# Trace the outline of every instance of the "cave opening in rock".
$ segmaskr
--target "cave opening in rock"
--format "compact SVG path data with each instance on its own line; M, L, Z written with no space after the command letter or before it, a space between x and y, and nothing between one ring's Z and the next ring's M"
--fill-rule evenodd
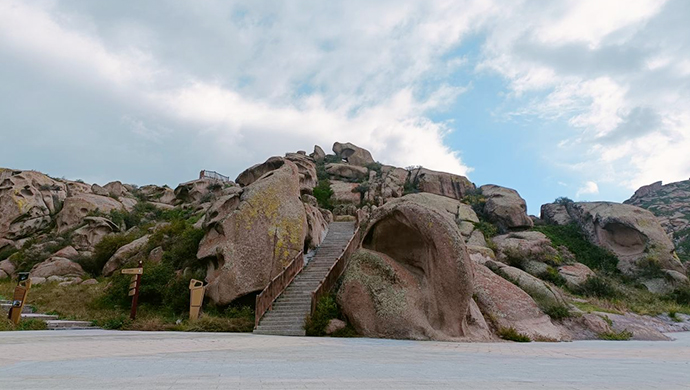
M601 243L607 246L618 254L629 255L633 255L643 253L646 248L647 240L646 236L637 230L623 224L615 222L611 222L606 224L603 228L599 228L597 232L598 237Z
M414 274L419 277L425 276L427 271L425 265L429 263L427 258L430 256L430 251L426 241L419 230L411 224L403 214L399 212L394 212L377 222L370 228L365 237L362 245L364 248L385 254L407 268Z

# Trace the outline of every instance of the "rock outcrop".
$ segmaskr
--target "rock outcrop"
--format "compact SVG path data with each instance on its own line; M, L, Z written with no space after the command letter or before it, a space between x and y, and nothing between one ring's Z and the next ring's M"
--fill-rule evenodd
M198 202L204 198L211 190L213 184L221 184L218 181L207 178L202 178L179 184L174 191L177 203L191 203Z
M111 233L115 233L120 231L120 227L107 218L101 217L86 217L81 221L86 224L74 231L72 235L72 241L75 249L82 251L92 251L97 243L102 240L102 238Z
M563 331L552 323L549 317L543 313L533 299L526 292L482 265L475 263L475 274L474 293L479 307L484 315L491 319L497 330L512 328L534 340L545 340L560 341L566 338Z
M124 206L118 201L110 197L101 196L93 194L82 193L77 195L66 198L63 208L57 216L57 226L59 234L76 227L91 213L98 212L103 214L107 214L113 210L124 210Z
M51 221L51 215L59 211L67 195L67 188L66 184L52 179L41 173L33 171L16 171L0 168L3 174L0 183L0 237L14 240L26 237L48 227Z
M66 277L76 277L83 276L85 273L79 264L68 259L57 257L51 257L45 261L36 265L31 269L30 274L31 277L48 278L53 276Z
M480 187L481 194L485 197L484 213L488 216L489 220L494 223L503 231L531 228L533 226L533 222L527 214L526 202L519 195L515 190L494 185L485 185Z
M379 337L443 340L465 336L467 331L466 317L469 309L472 293L472 273L471 264L460 232L454 221L444 213L411 199L402 198L388 203L374 212L365 232L361 250L352 257L343 276L343 282L337 296L344 312L357 331L364 336Z
M655 215L666 232L672 240L674 244L679 257L685 262L690 261L690 180L683 181L662 185L662 182L657 182L647 186L644 186L637 190L633 196L623 203L640 207L650 211Z
M111 276L113 273L121 268L129 261L137 255L139 255L143 258L144 256L141 252L149 242L150 235L145 235L119 248L106 263L101 273L105 276Z
M214 303L222 305L227 304L239 297L261 291L275 275L281 271L303 248L307 229L307 223L304 205L300 198L299 170L295 164L285 160L282 166L262 176L247 186L240 192L224 196L217 200L209 210L204 223L206 233L199 246L197 257L201 259L206 258L210 260L207 276L207 295Z
M475 185L469 181L466 177L443 172L439 172L424 168L417 168L410 171L409 180L412 187L421 192L425 192L448 197L460 200L471 192L475 190Z
M659 267L664 270L672 270L685 273L685 269L679 260L675 253L673 244L655 217L651 212L635 206L610 202L579 202L565 204L558 207L547 205L542 206L542 219L549 223L561 224L575 223L582 229L589 241L614 253L619 258L618 267L624 274L635 276L646 267ZM569 218L566 218L563 209ZM554 212L555 208L560 211Z
M332 149L334 153L350 164L364 167L375 162L370 152L351 143L343 143L335 142Z

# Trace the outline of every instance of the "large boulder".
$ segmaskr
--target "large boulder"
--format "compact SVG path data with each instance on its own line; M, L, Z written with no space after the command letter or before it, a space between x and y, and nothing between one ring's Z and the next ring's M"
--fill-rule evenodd
M533 222L526 212L526 203L515 190L494 185L485 185L480 187L480 191L486 200L484 207L484 213L488 216L489 220L497 225L501 230L505 231L515 229L523 229L533 227Z
M150 235L145 235L119 248L106 263L101 273L106 277L111 275L116 271L123 267L128 261L137 255L145 248L149 241Z
M517 332L527 335L532 339L561 341L566 337L563 331L552 323L549 317L542 312L532 297L515 285L493 272L485 266L475 263L475 273L474 293L477 303L483 314L489 318L495 327L502 329L514 328Z
M525 231L523 232L515 232L493 237L492 240L496 247L496 254L498 259L506 264L518 265L524 267L528 261L547 263L553 265L558 265L561 261L561 255L558 250L553 247L551 241L543 233L535 231Z
M67 195L66 185L61 182L54 180L43 174L35 171L17 171L0 168L1 177L0 182L0 238L4 237L8 239L14 240L26 237L49 226L51 222L51 215L59 211Z
M62 233L80 225L85 218L89 213L98 212L106 214L113 210L124 210L124 206L118 201L110 197L101 196L93 194L82 193L77 195L68 197L65 201L62 209L57 216L57 225L58 233Z
M14 265L11 261L6 259L7 260L4 260L0 261L0 280L2 279L11 278L14 276L16 269Z
M333 193L332 198L336 204L350 204L359 205L361 200L360 193L356 190L360 184L333 180L330 182Z
M174 191L170 188L166 186L148 185L140 188L139 190L140 194L144 196L149 202L161 203L164 204L173 205L176 199Z
M466 177L444 172L439 172L424 168L417 168L410 171L409 180L412 186L419 191L431 193L460 200L475 189L475 185L469 181Z
M256 180L239 192L221 197L209 209L204 222L206 233L200 243L197 257L201 259L206 258L210 260L207 272L207 296L215 303L221 305L227 304L240 297L261 291L303 248L307 229L307 224L304 205L300 199L299 171L296 165L286 160L282 166Z
M467 336L466 317L469 311L472 292L472 267L459 229L451 217L442 212L410 199L401 198L390 202L374 211L365 231L361 250L352 256L343 276L343 282L336 296L345 314L360 335L376 337L443 340Z
M214 179L206 178L202 178L179 184L175 189L174 194L176 199L176 203L191 203L198 202L204 199L205 196L210 193L214 184L220 184L220 182Z
M103 237L111 233L120 232L120 227L107 218L101 217L87 217L82 220L86 224L74 231L72 235L72 243L76 250L83 251L93 251L95 245L101 241Z
M300 189L303 194L311 194L314 188L318 183L318 179L316 169L316 165L313 159L301 153L288 153L285 158L294 163L298 167L300 183Z
M543 310L559 307L567 307L566 301L562 294L558 289L520 269L499 262L491 261L486 261L485 265L490 269L499 275L515 284L530 295Z
M375 162L370 152L351 143L343 143L335 142L332 149L335 154L339 156L350 164L364 167Z
M271 157L262 163L254 165L246 169L238 175L235 181L238 184L243 187L247 186L258 180L260 178L267 173L280 168L285 164L285 159L281 157Z
M306 203L304 205L308 228L305 240L305 247L312 248L318 247L324 240L328 232L329 221L326 219L328 214L326 214L319 208Z
M655 217L651 212L635 206L610 202L578 202L576 203L566 203L564 207L570 220L566 223L575 223L581 228L590 242L614 253L619 258L618 267L625 275L634 276L640 273L646 267L657 267L663 270L672 270L685 273L685 269L675 253L675 247ZM562 224L566 219L561 213L559 219L553 219L549 216L551 207L546 207L547 214L542 213L546 222Z
M560 266L558 269L559 274L564 278L566 282L566 286L572 290L576 290L590 277L596 276L595 274L590 268L583 264L579 263L575 263L573 264Z
M120 181L112 181L114 182L110 182L103 186L103 187L107 192L108 190L108 195L114 197L120 197L125 195L128 194L128 191Z
M317 162L321 162L325 160L326 155L324 151L319 145L315 145L314 147L314 151L309 155Z
M647 186L644 186L637 190L633 196L623 203L629 204L647 209L655 215L666 232L672 240L676 248L678 254L682 261L686 262L690 261L690 180L684 180L663 185L662 182L657 182Z
M57 257L52 257L36 265L30 270L30 277L47 278L54 276L63 277L76 277L83 276L85 273L81 266L77 263L65 258Z
M327 173L336 177L355 181L359 181L363 180L368 177L368 172L367 168L362 167L354 165L338 163L334 163L330 164L327 164L325 168Z

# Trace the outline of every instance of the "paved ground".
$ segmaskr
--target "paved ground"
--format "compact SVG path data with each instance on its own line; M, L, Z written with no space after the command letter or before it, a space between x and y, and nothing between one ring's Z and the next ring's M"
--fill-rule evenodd
M358 339L303 338L244 334L154 333L88 330L68 331L0 332L0 389L274 389L630 389L690 389L690 333L672 334L677 340L670 342L615 342L597 341L562 343L453 343Z

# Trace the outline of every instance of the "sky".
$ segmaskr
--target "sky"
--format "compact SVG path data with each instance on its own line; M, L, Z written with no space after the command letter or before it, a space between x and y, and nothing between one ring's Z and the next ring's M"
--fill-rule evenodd
M54 176L102 184L115 180L136 184L176 184L196 178L203 168L234 177L245 168L273 156L299 150L312 151L315 143L329 151L333 142L352 142L371 151L376 161L403 167L414 165L465 175L477 185L496 184L516 189L527 201L529 213L539 215L539 206L563 195L576 200L626 200L640 185L689 179L690 171L690 1L654 0L493 1L489 0L415 1L165 1L0 0L0 167L38 170Z

